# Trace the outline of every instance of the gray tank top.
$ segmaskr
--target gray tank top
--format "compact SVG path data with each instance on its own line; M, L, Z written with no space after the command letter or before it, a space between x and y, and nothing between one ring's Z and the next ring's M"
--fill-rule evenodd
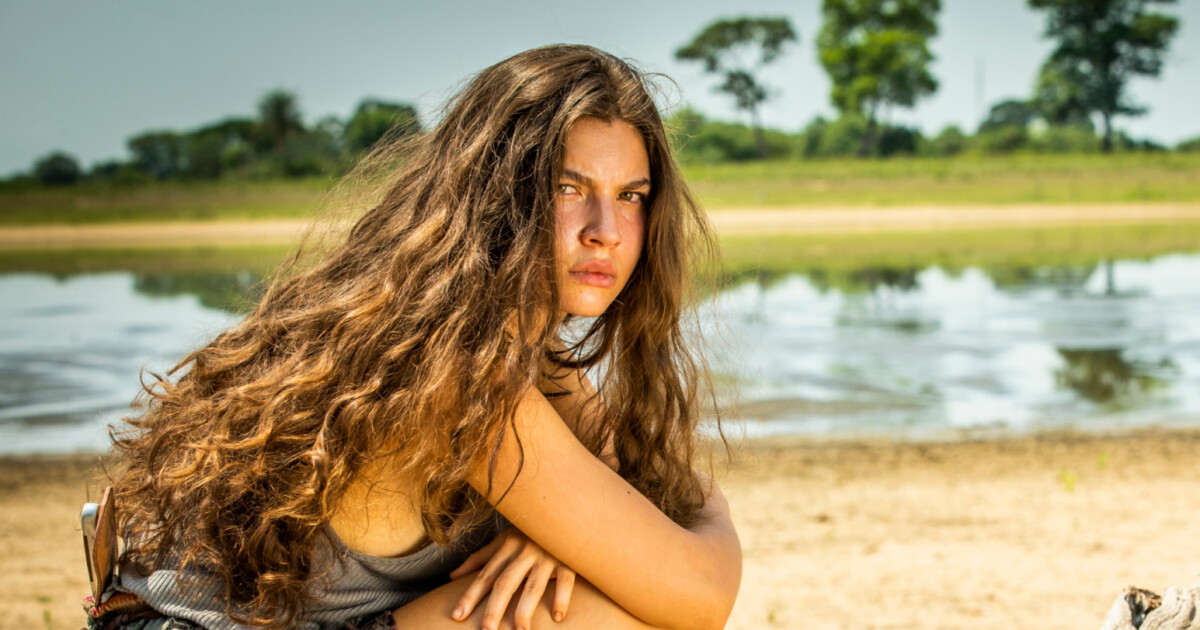
M319 566L333 566L324 578L313 585L312 598L298 627L307 630L324 630L342 627L348 621L396 609L449 581L448 574L472 553L486 544L507 524L498 515L447 548L431 543L411 554L395 557L372 556L352 550L327 526L332 545L319 544L318 550ZM134 593L163 615L193 622L211 630L243 630L248 627L235 623L225 612L222 583L217 580L185 580L183 590L177 584L178 570L161 569L144 576L124 565L118 575L118 590Z

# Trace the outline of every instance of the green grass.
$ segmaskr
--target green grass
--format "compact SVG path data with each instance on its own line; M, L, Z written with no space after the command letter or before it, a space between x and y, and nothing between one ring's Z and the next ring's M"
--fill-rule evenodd
M708 208L886 206L934 205L939 206L974 205L1190 202L1200 201L1200 154L1122 154L1107 156L1095 155L926 158L875 160L782 161L687 167L684 174L701 200Z
M317 210L331 181L322 179L259 182L241 181L217 182L167 182L129 188L95 185L82 185L77 187L0 193L0 225L79 224L114 222L219 220L288 218L307 218Z
M757 207L805 207L959 205L1200 202L1200 153L1188 154L1146 154L925 158L870 160L775 161L685 167L684 174L705 207L715 210ZM307 218L317 211L331 182L325 178L295 181L168 182L133 188L87 185L66 189L43 189L20 192L0 192L0 225L17 225L138 221Z

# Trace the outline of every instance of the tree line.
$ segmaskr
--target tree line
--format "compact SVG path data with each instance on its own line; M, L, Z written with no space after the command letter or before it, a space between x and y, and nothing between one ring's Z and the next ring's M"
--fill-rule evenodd
M680 147L683 156L708 161L791 155L804 157L854 155L861 157L912 154L952 155L969 149L991 154L1024 150L1064 152L1128 149L1166 149L1147 141L1135 141L1114 128L1114 117L1143 115L1148 109L1132 100L1127 85L1134 76L1158 77L1170 42L1180 26L1177 18L1151 10L1154 4L1173 4L1176 0L1027 0L1029 7L1046 15L1045 36L1057 44L1040 69L1029 98L997 102L973 135L953 125L928 139L918 129L880 124L879 113L888 108L909 108L937 91L938 81L929 70L933 59L928 43L937 33L941 0L822 0L822 23L816 37L817 56L832 85L830 100L840 115L833 121L817 118L799 134L790 135L761 129L757 109L773 92L760 78L761 71L800 38L786 17L740 18L714 21L675 53L677 60L701 63L705 72L720 78L716 90L731 95L737 108L749 113L750 127L710 122L691 110L678 114L689 141ZM1180 150L1200 150L1199 138L1181 143Z
M952 125L927 138L919 129L882 123L880 115L890 108L909 108L937 91L928 42L937 35L941 0L822 0L822 23L815 39L819 62L832 81L830 100L839 115L831 121L819 116L795 135L762 127L758 109L774 92L761 78L762 71L800 41L798 32L785 17L741 17L714 21L674 53L678 61L698 63L721 82L714 89L729 96L749 116L750 125L711 120L688 107L674 113L669 121L676 132L675 148L683 161L716 162L771 158L810 158L839 156L954 155L967 151L998 154L1019 151L1072 152L1167 149L1146 140L1134 140L1115 128L1113 118L1143 115L1148 109L1133 100L1127 87L1131 78L1159 76L1170 41L1179 28L1178 18L1151 10L1152 5L1172 4L1177 0L1027 0L1028 7L1046 14L1045 36L1057 44L1036 75L1029 98L997 102L974 133ZM400 137L422 129L413 105L365 99L345 122L330 116L306 127L294 95L277 89L260 99L257 118L230 118L186 132L164 130L141 133L127 142L133 160L101 162L86 173L72 156L57 151L34 162L31 176L20 176L7 184L69 185L84 179L128 183L169 179L191 179L299 177L341 172L389 132ZM1177 144L1177 150L1200 151L1200 137Z
M115 160L98 163L85 172L71 155L57 151L35 161L31 174L9 182L9 187L38 184L52 186L69 185L84 180L128 185L168 179L207 180L224 178L261 179L303 177L341 172L349 168L360 155L384 137L400 137L419 132L420 125L416 109L410 104L365 98L345 122L331 115L305 126L296 96L284 90L275 90L264 95L258 104L257 116L228 118L190 131L157 130L145 132L128 139L127 146L132 157L128 162Z

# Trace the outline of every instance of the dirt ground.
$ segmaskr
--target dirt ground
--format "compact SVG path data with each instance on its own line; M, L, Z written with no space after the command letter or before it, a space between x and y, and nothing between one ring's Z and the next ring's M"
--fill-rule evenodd
M857 231L918 230L991 227L1147 223L1200 220L1200 204L1054 205L863 208L750 209L709 212L711 223L722 234L840 233ZM307 220L279 220L19 226L0 227L0 249L96 247L123 247L220 244L275 244L295 242L310 224Z
M897 444L886 442L823 442L793 438L748 442L738 447L737 461L719 476L732 505L746 555L742 588L729 628L735 630L770 628L1097 628L1121 588L1134 583L1159 591L1171 584L1191 585L1200 574L1200 520L1195 517L1200 498L1200 430L1101 436L1054 434L974 442ZM79 628L84 620L77 601L88 591L77 520L80 503L96 495L97 455L64 457L32 456L0 459L0 588L6 605L0 628Z

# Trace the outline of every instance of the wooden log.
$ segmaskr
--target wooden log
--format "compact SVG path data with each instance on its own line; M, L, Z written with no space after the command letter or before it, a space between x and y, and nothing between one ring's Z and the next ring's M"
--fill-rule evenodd
M1188 590L1177 586L1169 587L1161 597L1152 591L1131 586L1127 588L1118 596L1105 619L1101 630L1200 630L1200 580Z

